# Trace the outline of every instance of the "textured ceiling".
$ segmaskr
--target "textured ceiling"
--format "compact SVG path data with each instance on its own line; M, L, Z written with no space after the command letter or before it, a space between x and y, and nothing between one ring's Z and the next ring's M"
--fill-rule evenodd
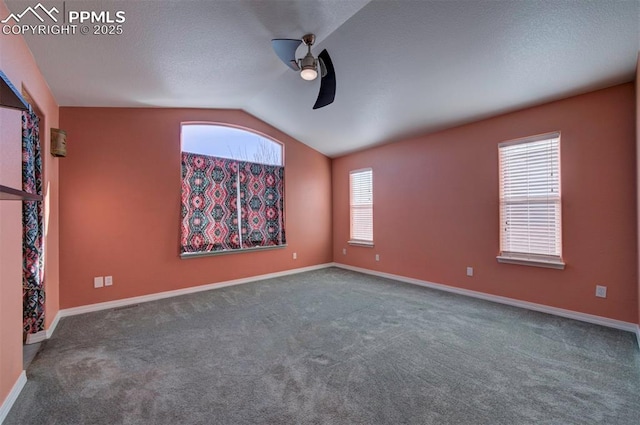
M555 99L633 80L639 47L640 2L636 0L571 1L567 0L487 1L483 0L391 1L303 0L167 1L65 1L66 10L122 10L127 13L122 35L29 35L25 37L60 106L130 106L242 108L330 157L391 140L406 133L436 130ZM337 92L334 104L312 111L320 81L306 82L280 62L269 45L272 38L298 38L308 31L317 34L316 55L325 47L332 57L337 77ZM12 11L18 13L36 1L5 1ZM45 1L45 6L58 5L62 9L62 1Z

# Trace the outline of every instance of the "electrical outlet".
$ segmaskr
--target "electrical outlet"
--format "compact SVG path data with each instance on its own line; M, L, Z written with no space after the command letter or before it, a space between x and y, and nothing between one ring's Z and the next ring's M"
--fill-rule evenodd
M113 277L111 276L106 276L104 282L104 286L112 286L113 284Z
M375 261L380 261L380 256L381 255L377 254L375 256Z
M293 259L296 260L297 258L297 254L295 251L293 254Z
M104 281L102 276L98 277L94 277L94 288L100 288L104 286Z
M596 297L605 298L606 298L607 288L608 287L604 286L597 285L596 288L596 294L595 292Z
M343 255L346 255L347 253L347 249L345 248L344 247L342 251Z
M467 267L466 270L466 275L470 277L472 277L474 272L473 267Z

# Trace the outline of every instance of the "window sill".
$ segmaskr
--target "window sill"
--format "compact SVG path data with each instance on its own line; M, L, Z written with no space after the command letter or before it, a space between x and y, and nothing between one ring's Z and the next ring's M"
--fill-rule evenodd
M521 257L507 256L500 256L500 255L496 257L498 262L501 263L521 265L537 267L550 268L555 269L564 270L565 266L564 262L560 260L546 259L537 259Z
M348 243L349 245L358 246L374 248L374 243L371 241L365 241L353 240L349 240Z
M181 253L180 256L181 259L187 259L203 257L223 255L244 253L251 252L270 250L278 249L287 247L287 243L282 245L279 245L247 248L217 251L197 252Z

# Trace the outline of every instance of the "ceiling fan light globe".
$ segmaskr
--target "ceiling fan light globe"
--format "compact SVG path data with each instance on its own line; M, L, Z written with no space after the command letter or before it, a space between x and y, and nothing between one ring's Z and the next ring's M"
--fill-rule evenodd
M302 79L309 81L316 79L318 74L316 69L312 68L305 68L301 70L300 75Z

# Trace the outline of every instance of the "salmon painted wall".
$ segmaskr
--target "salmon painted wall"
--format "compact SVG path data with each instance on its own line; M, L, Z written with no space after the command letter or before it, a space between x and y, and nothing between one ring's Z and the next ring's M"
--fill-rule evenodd
M333 163L333 261L355 266L586 313L636 323L638 319L638 272L636 200L634 85L630 83L527 109L436 133L409 138L335 159ZM566 264L566 270L559 270L498 263L496 259L499 249L498 184L498 143L503 141L561 130L561 152L563 235L563 254ZM374 213L374 248L349 246L349 205L348 182L349 170L373 167ZM594 297L596 283L608 286L607 299ZM474 267L474 277L466 277L466 266ZM374 254L380 254L380 262L374 262Z
M62 286L60 296L61 308L78 306L212 283L331 262L331 161L324 156L241 110L86 108L61 108L61 126L67 131L68 155L61 163L60 172L61 196L61 253L60 262ZM239 253L184 260L179 259L180 186L180 123L189 121L216 122L251 128L285 144L285 225L288 247L251 253ZM93 289L93 277L113 275L114 286ZM296 251L297 261L291 258Z
M59 309L58 294L59 282L58 259L58 160L50 156L49 127L58 127L58 107L23 38L15 35L1 35L0 40L0 68L18 89L28 92L44 116L44 129L42 139L45 176L44 188L48 221L45 225L46 239L45 275L46 295L46 328L50 326ZM21 218L22 203L17 201L0 201L0 403L4 401L22 370L22 248ZM0 107L0 184L21 189L22 182L21 169L21 112ZM6 16L9 12L4 3L0 0L0 16Z
M637 244L639 252L638 263L639 270L638 289L638 323L640 327L640 52L639 52L637 61L636 72L635 87L636 101L635 108L636 130L636 167L637 179L636 183L638 216L638 237ZM640 328L639 330L638 339L640 336ZM640 339L637 341L640 345Z

